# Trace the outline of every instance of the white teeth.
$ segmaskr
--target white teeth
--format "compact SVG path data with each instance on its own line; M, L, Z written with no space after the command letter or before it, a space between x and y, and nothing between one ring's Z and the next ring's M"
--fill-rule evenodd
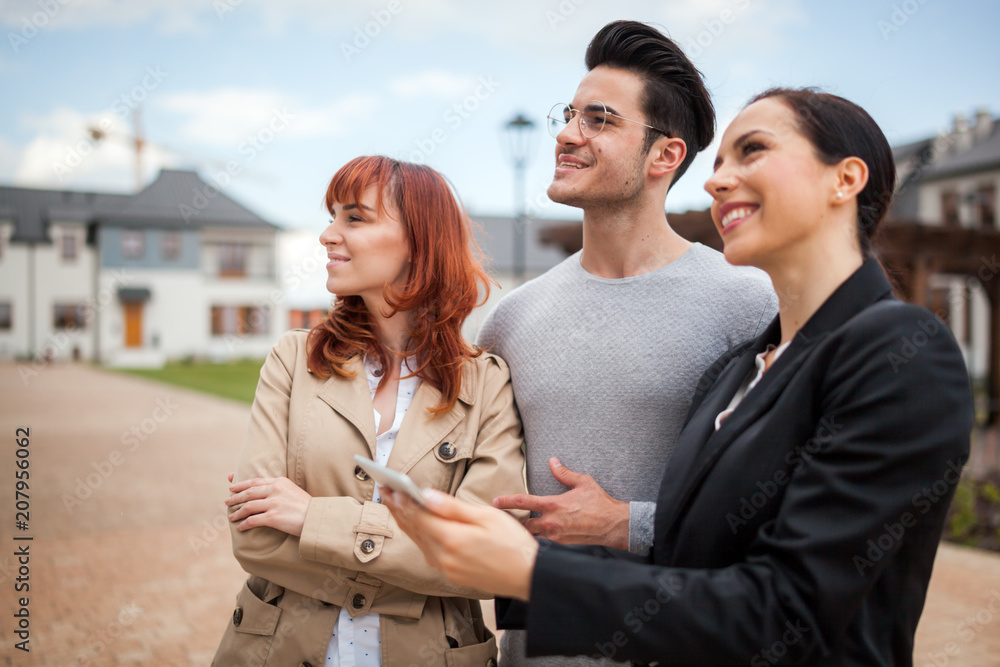
M581 164L560 160L558 163L559 167L568 168L583 168L584 165L579 165Z
M730 210L722 220L723 229L735 220L748 216L754 212L755 208L745 207Z

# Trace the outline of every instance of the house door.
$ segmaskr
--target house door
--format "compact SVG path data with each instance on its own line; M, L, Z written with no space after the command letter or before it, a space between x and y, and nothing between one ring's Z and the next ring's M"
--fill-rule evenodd
M142 346L142 326L143 302L123 303L125 319L125 347L132 348Z

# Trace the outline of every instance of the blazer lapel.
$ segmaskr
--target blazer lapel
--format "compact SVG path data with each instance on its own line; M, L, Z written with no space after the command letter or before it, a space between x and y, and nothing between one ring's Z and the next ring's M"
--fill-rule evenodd
M890 295L891 288L876 260L870 259L840 286L797 333L785 351L716 432L714 426L716 415L727 407L733 396L755 365L753 359L771 343L776 344L780 339L780 320L776 317L770 326L751 344L710 389L710 393L683 430L675 452L676 468L672 459L661 487L658 507L669 514L660 534L665 537L685 514L687 502L700 486L702 481L724 452L746 428L770 408L805 360L811 350L832 331L871 304Z
M359 356L348 363L348 369L356 373L354 378L346 378L334 374L320 387L317 396L353 425L367 444L370 452L370 458L375 459L376 446L375 439L375 426L372 401L365 370Z

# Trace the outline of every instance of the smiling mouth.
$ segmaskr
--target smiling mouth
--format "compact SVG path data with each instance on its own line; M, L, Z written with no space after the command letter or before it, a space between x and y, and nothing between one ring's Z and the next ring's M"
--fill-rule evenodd
M721 225L724 230L731 226L740 222L752 215L757 210L758 206L741 206L726 213L726 214L721 221Z
M557 169L584 169L589 165L581 164L578 162L570 161L566 161L560 158L557 162Z

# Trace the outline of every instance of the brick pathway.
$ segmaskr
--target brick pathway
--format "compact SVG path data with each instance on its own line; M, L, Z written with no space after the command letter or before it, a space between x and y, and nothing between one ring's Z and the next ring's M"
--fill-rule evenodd
M23 382L14 364L0 364L0 529L0 665L92 665L168 666L209 665L244 574L232 557L221 500L226 494L225 474L234 467L248 419L248 406L174 387L78 365L55 365ZM939 553L915 652L915 665L1000 666L1000 613L989 610L993 594L1000 598L1000 556L943 544ZM31 556L30 655L14 649L14 546L13 441L16 426L31 426L31 530Z

